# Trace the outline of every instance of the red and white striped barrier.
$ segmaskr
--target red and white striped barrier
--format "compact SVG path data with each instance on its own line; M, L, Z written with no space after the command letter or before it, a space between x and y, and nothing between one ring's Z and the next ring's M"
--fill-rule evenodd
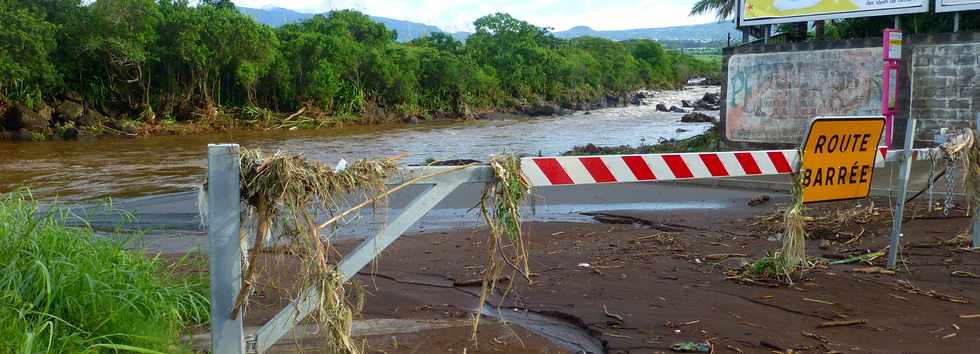
M689 179L789 174L795 172L799 164L799 155L797 150L769 150L767 151L748 151L692 153L556 157L534 157L521 159L522 170L529 183L534 186L616 183L623 183L645 181L663 181ZM880 147L876 167L882 167L885 161L899 161L903 158L902 150L889 150ZM914 149L913 160L927 160L941 155L938 149Z

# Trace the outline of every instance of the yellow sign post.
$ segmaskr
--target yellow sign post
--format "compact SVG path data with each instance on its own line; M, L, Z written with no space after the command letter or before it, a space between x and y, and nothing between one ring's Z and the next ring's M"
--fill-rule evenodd
M802 152L802 164L800 168L803 188L803 203L825 202L865 198L869 196L878 147L885 124L885 117L851 117L829 118L820 117L812 121L805 135Z

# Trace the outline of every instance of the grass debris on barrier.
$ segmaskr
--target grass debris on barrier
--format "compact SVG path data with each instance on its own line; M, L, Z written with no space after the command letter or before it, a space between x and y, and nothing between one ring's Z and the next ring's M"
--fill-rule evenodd
M522 229L520 211L525 198L531 194L531 187L522 176L519 157L512 155L498 155L491 158L489 162L496 178L494 182L485 184L480 205L482 214L489 230L489 239L487 243L487 256L482 275L483 276L478 309L482 309L490 294L494 292L505 268L510 268L512 273L509 279L516 279L518 274L530 282L528 238ZM474 316L472 335L475 341L480 317L479 313ZM508 293L513 283L510 283L504 293Z
M241 290L236 300L236 312L230 316L238 317L238 312L248 301L257 268L273 266L259 263L258 253L276 222L284 231L279 240L289 253L299 258L301 269L298 277L300 290L317 289L317 305L312 319L323 327L328 353L360 353L361 349L354 344L350 337L353 315L357 306L350 305L342 277L329 259L336 253L328 239L321 237L319 226L316 222L318 215L332 215L335 211L344 209L357 200L366 200L385 191L387 179L397 171L396 158L355 161L342 170L296 155L278 152L270 156L263 155L261 151L242 148L240 155L241 200L248 207L245 213L257 219L254 249L250 254L244 255L246 267Z
M768 280L774 279L793 284L793 274L798 270L802 271L815 265L807 259L805 250L806 234L806 218L803 214L803 188L801 175L796 173L792 175L792 193L794 197L794 202L784 214L783 219L783 235L781 249L749 265L743 270L732 276L736 278L742 278L751 280L758 279Z
M107 353L128 352L151 353L189 353L191 349L179 341L190 325L208 323L210 306L206 277L194 276L171 278L161 258L125 250L119 241L97 238L91 228L65 226L74 216L61 209L41 209L27 191L0 196L0 295L0 353Z

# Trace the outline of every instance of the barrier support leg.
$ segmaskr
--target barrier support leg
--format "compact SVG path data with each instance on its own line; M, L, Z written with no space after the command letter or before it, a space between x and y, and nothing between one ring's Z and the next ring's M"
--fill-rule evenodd
M344 283L349 280L415 223L466 180L460 179L456 181L436 184L416 198L404 208L402 212L376 235L364 241L338 264L337 269L341 272ZM258 330L256 334L256 345L257 353L264 353L286 334L300 321L310 314L316 307L314 300L318 289L311 289L294 303L289 304L272 319Z
M974 215L973 216L973 239L972 244L973 248L980 248L980 206L973 202L972 207ZM980 113L978 113L976 117L976 124L974 130L975 134L980 132Z
M237 144L208 145L208 212L207 222L211 301L211 353L243 354L244 350L244 335L241 317L234 320L230 319L235 300L240 288L241 274L240 235L239 148Z
M891 269L895 268L900 247L902 227L904 214L905 201L907 197L908 182L912 163L912 150L916 120L912 117L908 117L904 145L903 158L899 175L899 181L898 185L900 189L898 195L894 209L889 251L887 262L887 267Z

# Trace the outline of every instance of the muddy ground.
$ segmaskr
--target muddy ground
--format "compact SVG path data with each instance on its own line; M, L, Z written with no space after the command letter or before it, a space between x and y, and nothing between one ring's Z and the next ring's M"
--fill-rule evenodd
M918 217L905 223L904 251L897 274L887 274L871 267L884 265L884 256L865 262L829 266L824 263L882 250L887 246L891 219L886 209L869 207L869 201L829 204L807 210L810 238L807 243L808 256L824 258L789 285L738 276L746 264L778 248L779 205L769 202L737 209L682 211L626 211L601 213L593 223L542 222L530 224L533 282L515 281L513 296L500 305L504 318L520 318L524 310L544 315L571 326L578 326L608 353L644 353L671 352L671 345L682 342L708 342L715 352L894 353L962 353L980 344L980 254L961 247L936 244L967 231L970 220L960 208L948 218L919 204L906 213ZM483 263L485 231L461 230L403 237L383 253L378 264L357 276L367 292L364 318L468 319L477 301L479 271ZM547 339L514 325L506 326L487 320L480 330L479 348L475 348L466 327L367 337L371 353L456 353L467 352L526 353L574 352L576 338L574 334ZM286 302L292 270L288 264L267 275L245 318L248 326L263 323ZM277 347L280 352L295 352L295 345ZM354 246L347 241L338 247L346 251ZM315 341L306 341L304 347L315 348ZM877 200L876 205L889 205L888 200Z

